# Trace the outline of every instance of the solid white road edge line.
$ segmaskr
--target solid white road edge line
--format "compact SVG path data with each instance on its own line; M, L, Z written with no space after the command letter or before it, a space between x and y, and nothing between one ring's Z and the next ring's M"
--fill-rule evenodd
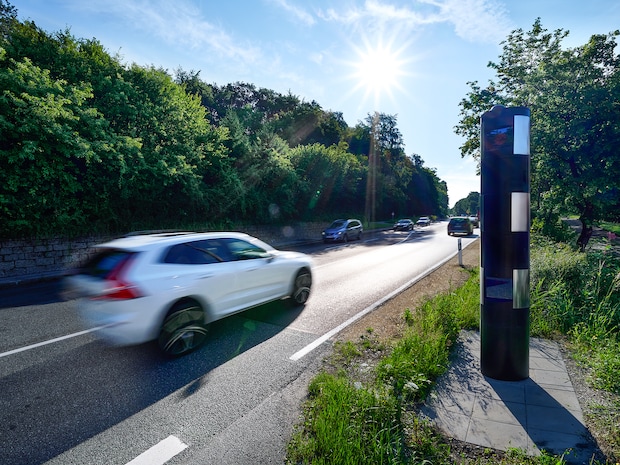
M141 454L131 461L125 465L162 465L188 447L188 446L176 437L171 435Z
M106 326L99 326L91 329L67 335L53 339L41 342L20 348L8 351L0 354L0 358L22 352L57 342L79 336L92 332L99 330Z
M392 292L366 308L338 326L306 346L288 358L293 361L299 360L351 324L372 311L376 308L408 288L418 281L425 277L453 258L458 254L458 250L440 262L426 270L422 273ZM462 248L465 248L474 241L464 244Z

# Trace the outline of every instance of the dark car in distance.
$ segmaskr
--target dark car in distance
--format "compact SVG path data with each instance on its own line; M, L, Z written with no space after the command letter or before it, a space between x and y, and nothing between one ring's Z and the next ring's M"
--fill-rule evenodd
M394 232L395 231L410 231L414 229L414 224L412 220L410 219L401 219L395 223L393 227Z
M356 219L337 219L322 232L322 236L323 242L347 242L354 239L360 240L363 232L363 227L361 221Z
M447 229L448 235L457 235L455 234L472 235L474 227L469 217L452 217L449 221Z

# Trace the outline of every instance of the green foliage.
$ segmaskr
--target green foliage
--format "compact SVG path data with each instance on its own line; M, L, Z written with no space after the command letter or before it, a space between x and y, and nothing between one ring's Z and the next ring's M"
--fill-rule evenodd
M351 130L338 112L326 112L315 102L305 102L291 94L284 95L241 82L219 86L202 83L198 72L177 70L175 80L162 69L123 64L117 56L110 56L98 41L74 38L69 29L48 34L31 21L18 22L16 10L3 1L0 5L0 84L0 160L5 168L0 175L4 189L0 197L0 237L51 235L111 234L134 229L177 228L195 224L276 223L349 215L372 217L379 211L394 211L401 215L442 214L447 208L447 186L416 156L406 157L395 116L380 114ZM372 184L368 184L370 140L377 146Z
M618 236L620 236L620 223L603 222L599 222L599 226L606 231L610 231Z
M609 331L617 332L620 316L617 311L620 299L617 293L620 265L617 260L594 253L588 254L576 253L574 249L562 243L557 243L538 235L532 235L530 272L531 288L531 331L533 335L548 336L557 333L581 335L579 339L590 340L596 336L606 338Z
M577 351L577 358L592 370L591 383L598 388L616 393L620 393L620 312L620 261L604 254L592 253L587 254L577 253L569 247L535 235L532 242L531 259L531 284L533 289L531 299L531 335L548 336L559 333L569 335Z
M28 59L17 61L5 58L0 73L0 85L4 90L0 100L0 157L5 167L0 173L0 182L4 187L4 193L0 198L0 211L3 217L2 232L11 231L15 234L26 234L32 232L43 234L51 228L62 231L83 227L92 206L81 202L86 193L84 183L88 178L89 167L102 161L101 152L108 151L112 152L120 145L106 138L106 134L101 127L106 125L98 112L86 105L87 99L92 96L92 90L88 85L72 86L61 80L53 79L48 71L41 70ZM98 137L90 137L94 132Z
M590 378L591 384L596 388L611 392L616 394L620 394L620 341L612 339L603 340L596 338L595 340L601 344L596 350L593 357L588 360L588 363L592 369L592 374Z
M289 445L288 463L309 463L316 464L403 463L405 459L404 454L403 439L404 433L398 419L398 407L394 398L381 391L370 390L359 386L351 385L344 374L333 375L324 372L318 375L309 385L309 395L312 401L307 408L305 429L310 435L298 430Z
M448 365L449 349L453 344L461 328L479 327L479 280L477 271L472 271L472 276L465 285L447 294L441 294L427 301L414 311L406 309L403 315L408 327L402 337L396 343L391 353L381 361L377 369L378 380L391 384L397 396L403 395L409 400L417 400L424 398L434 379L444 372Z
M559 214L552 210L543 211L533 210L532 213L532 217L531 232L551 239L556 242L567 243L574 242L576 235L574 231L561 219Z
M620 190L620 161L615 154L620 138L619 124L620 110L616 104L620 95L620 58L615 51L617 31L606 35L595 35L583 46L567 49L562 49L562 42L569 34L561 29L549 34L537 19L529 32L519 29L512 32L503 43L503 51L497 62L488 64L496 73L497 79L484 88L475 83L469 83L471 90L461 102L461 119L455 131L467 139L461 150L462 155L479 158L479 115L497 104L508 106L528 106L531 110L531 192L539 211L553 213L570 211L577 212L584 228L577 242L583 251L587 245L595 220L618 217L618 194Z
M296 206L298 211L304 212L310 218L325 211L354 211L359 210L359 204L358 187L364 173L364 169L359 159L345 150L346 146L341 145L328 147L318 144L300 146L292 150L291 159L295 167L299 181Z
M452 209L452 213L456 215L460 215L477 216L480 211L480 194L477 192L470 192L467 197L456 202Z
M349 363L353 359L359 356L361 353L356 345L350 341L343 342L337 341L334 347L335 353L339 354L344 363Z

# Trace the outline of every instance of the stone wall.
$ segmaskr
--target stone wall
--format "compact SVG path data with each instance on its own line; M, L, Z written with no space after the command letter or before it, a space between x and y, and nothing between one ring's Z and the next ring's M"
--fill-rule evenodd
M86 259L92 252L94 246L110 239L109 237L94 236L70 240L62 238L0 241L0 284L14 284L26 281L31 281L59 276L67 269ZM321 230L327 225L323 223L302 223L286 226L256 226L242 227L237 230L259 238L277 248L298 243L317 241L321 240Z

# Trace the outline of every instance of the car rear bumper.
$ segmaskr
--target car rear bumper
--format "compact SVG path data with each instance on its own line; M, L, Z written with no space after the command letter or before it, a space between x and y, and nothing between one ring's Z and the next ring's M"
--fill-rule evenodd
M113 346L137 345L155 339L159 333L160 320L159 312L147 311L149 298L143 298L119 302L115 301L111 302L83 299L78 305L80 317L87 326L99 328L96 335Z
M454 235L458 234L465 235L471 235L472 233L472 232L464 230L449 230L448 233L450 235L454 234Z

